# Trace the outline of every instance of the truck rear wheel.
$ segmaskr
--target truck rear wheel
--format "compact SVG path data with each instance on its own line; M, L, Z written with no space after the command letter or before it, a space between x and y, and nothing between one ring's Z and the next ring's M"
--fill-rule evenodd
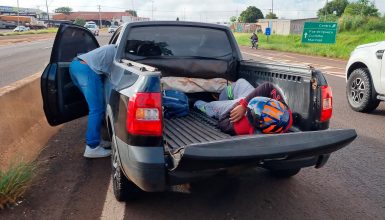
M289 178L299 173L301 169L302 168L297 168L295 169L271 169L269 170L271 175L278 178Z
M374 91L374 87L370 77L369 69L365 68L358 68L352 72L348 79L346 87L346 95L350 106L354 111L361 112L369 112L375 110L378 106L380 102L376 97L376 92Z
M113 135L111 144L112 152L111 159L112 169L112 173L113 189L115 197L118 201L128 201L134 199L140 191L138 187L133 183L129 180L127 178L124 174L121 168L121 167L118 154L116 150L116 143L115 136Z

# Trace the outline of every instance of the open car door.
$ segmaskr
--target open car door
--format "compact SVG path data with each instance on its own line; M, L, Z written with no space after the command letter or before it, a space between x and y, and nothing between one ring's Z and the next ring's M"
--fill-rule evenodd
M45 69L41 77L41 89L43 101L43 107L48 123L53 126L61 124L81 117L87 115L88 111L88 107L84 97L80 90L73 84L69 74L69 66L74 57L80 54L88 52L99 47L99 45L96 39L90 31L84 27L72 24L61 24L56 35L53 46L49 63Z

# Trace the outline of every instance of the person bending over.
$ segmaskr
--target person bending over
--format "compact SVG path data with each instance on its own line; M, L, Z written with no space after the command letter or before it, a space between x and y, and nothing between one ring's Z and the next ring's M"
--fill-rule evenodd
M75 85L80 89L84 96L88 105L89 110L86 135L86 145L84 155L84 157L91 158L107 157L111 154L111 150L103 148L109 145L104 142L101 145L101 127L105 111L104 97L103 92L103 74L109 73L115 54L115 45L111 44L100 47L85 54L83 54L78 56L71 62L69 70L71 78Z

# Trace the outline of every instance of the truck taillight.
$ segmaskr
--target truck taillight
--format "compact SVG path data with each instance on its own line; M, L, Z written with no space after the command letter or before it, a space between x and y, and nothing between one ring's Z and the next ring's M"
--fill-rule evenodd
M127 111L127 119L126 123L127 131L131 134L135 135L158 136L162 136L162 112L161 93L136 93L129 101Z
M321 110L321 114L320 121L323 122L328 121L332 116L332 92L331 87L327 86L321 86L322 97Z

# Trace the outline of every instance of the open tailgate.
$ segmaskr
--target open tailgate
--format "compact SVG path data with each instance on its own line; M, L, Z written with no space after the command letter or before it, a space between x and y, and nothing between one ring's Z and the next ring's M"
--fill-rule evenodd
M241 136L215 141L199 143L194 143L186 146L179 150L180 159L176 170L205 170L221 168L247 163L257 163L262 161L275 160L282 160L295 158L299 158L329 154L344 147L354 140L357 135L355 129L340 129L336 130L330 130L303 132L269 135L263 135Z

